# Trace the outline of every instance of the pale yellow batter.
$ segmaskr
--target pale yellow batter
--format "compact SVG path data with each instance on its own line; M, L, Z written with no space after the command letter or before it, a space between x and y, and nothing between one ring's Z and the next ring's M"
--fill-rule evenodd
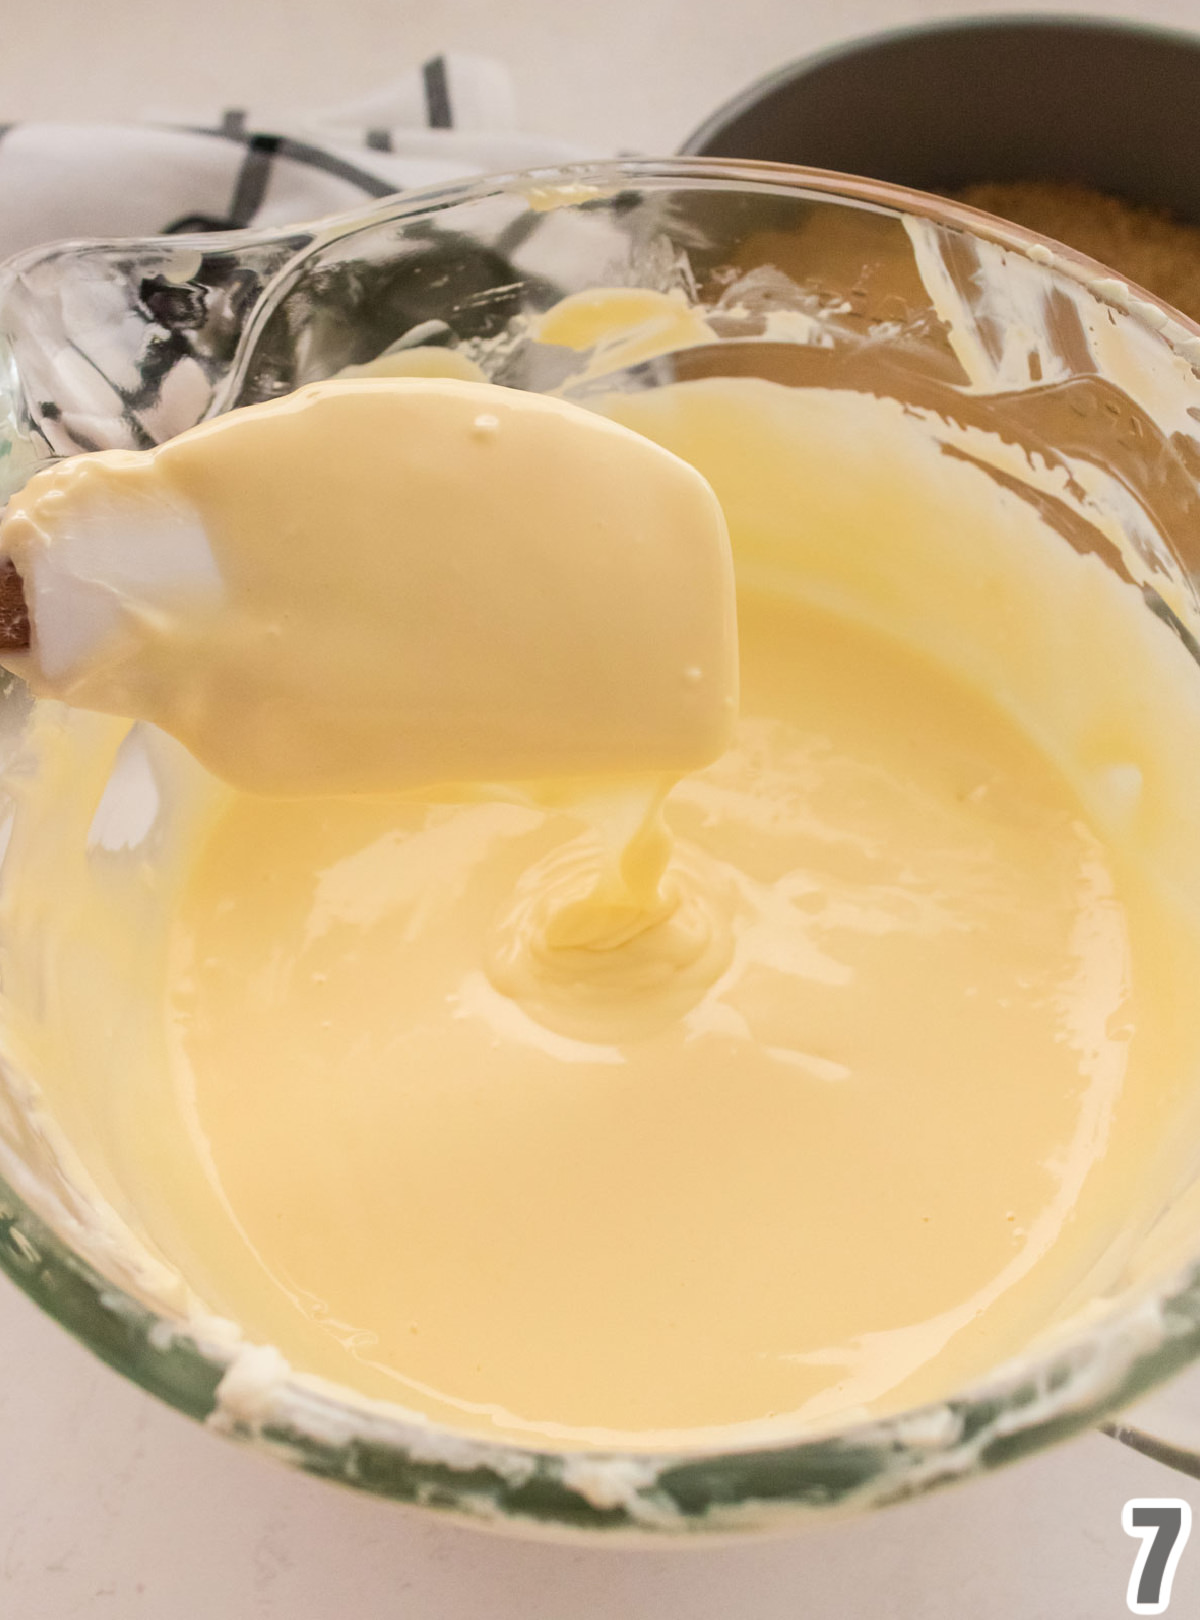
M1127 584L1059 540L1025 502L937 446L936 428L888 401L722 380L609 400L620 420L671 448L711 479L729 520L740 587L742 716L731 748L668 795L663 836L638 795L614 783L583 804L550 788L273 801L220 789L161 739L47 705L31 745L43 769L23 785L3 880L4 1051L38 1081L102 1202L189 1284L188 1308L232 1318L250 1342L277 1344L292 1365L477 1434L638 1448L777 1434L943 1395L1013 1353L1102 1288L1192 1157L1200 1049L1189 993L1200 965L1200 691L1188 653ZM97 801L115 756L125 773L158 783L151 817L118 826ZM38 995L28 942L60 954L52 1006ZM605 889L631 833L642 898ZM107 1008L107 1066L95 1056L97 1008ZM69 939L55 913L64 881L72 891Z
M1153 988L1131 983L1135 922L1118 898L1112 866L1060 777L992 707L906 650L815 611L752 595L742 599L744 716L735 748L671 798L679 886L705 899L729 943L684 998L653 983L596 1006L622 959L575 966L583 988L538 960L498 985L488 959L512 928L513 891L542 895L589 844L577 821L511 806L271 805L244 797L225 812L194 868L175 931L169 1002L176 1077L228 1216L174 1207L190 1240L184 1268L204 1296L304 1366L448 1419L564 1439L605 1441L937 1394L1028 1332L1116 1230L1123 1179L1136 1171L1148 1049L1130 1068L1132 1030L1170 1017ZM261 1265L236 1288L229 1250L242 1242ZM578 1038L579 996L589 994L590 1039Z

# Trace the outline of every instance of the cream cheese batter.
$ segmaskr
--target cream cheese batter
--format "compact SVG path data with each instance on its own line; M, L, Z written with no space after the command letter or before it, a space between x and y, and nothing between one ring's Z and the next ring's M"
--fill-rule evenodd
M730 526L739 592L742 711L730 748L667 792L660 819L645 817L642 789L530 783L521 791L420 789L402 796L262 798L217 784L154 731L45 704L35 718L0 895L5 1056L38 1083L94 1191L188 1289L186 1308L231 1318L250 1342L276 1344L293 1367L475 1434L554 1444L653 1448L779 1436L948 1394L1096 1297L1191 1161L1200 1053L1190 994L1200 965L1200 683L1188 652L1131 587L1048 529L1034 507L937 443L937 427L887 400L722 378L608 398L605 411L694 466L714 487ZM105 809L112 766L154 783L149 813L120 823ZM49 1004L30 959L58 963Z

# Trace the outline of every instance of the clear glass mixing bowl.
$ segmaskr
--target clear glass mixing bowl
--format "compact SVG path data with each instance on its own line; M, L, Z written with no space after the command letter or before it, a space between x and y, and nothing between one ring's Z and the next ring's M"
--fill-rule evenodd
M1018 487L1072 543L1136 579L1146 603L1200 659L1200 613L1190 581L1200 554L1200 330L1081 258L964 207L873 182L771 165L682 160L622 163L506 177L404 196L360 212L288 231L57 246L29 254L0 270L0 472L7 495L45 458L98 447L151 445L219 410L281 394L398 347L431 342L464 351L497 383L540 391L560 385L580 357L536 343L529 320L566 294L594 287L649 286L705 308L715 339L633 365L616 380L629 389L725 373L883 394L988 430L1071 475L1061 500ZM876 1507L1001 1464L1097 1422L1200 1356L1200 1192L1181 1188L1092 1317L939 1405L754 1449L625 1456L528 1449L464 1438L294 1379L279 1386L257 1419L240 1423L215 1400L231 1354L218 1336L197 1343L96 1231L95 1218L29 1110L13 1064L0 1067L0 1264L28 1295L113 1367L174 1406L315 1474L510 1529L666 1536L783 1525L812 1513ZM1119 558L1069 490L1103 488L1126 515L1131 550ZM7 748L20 733L29 698L11 682L2 703ZM1178 1252L1199 1257L1180 1272Z

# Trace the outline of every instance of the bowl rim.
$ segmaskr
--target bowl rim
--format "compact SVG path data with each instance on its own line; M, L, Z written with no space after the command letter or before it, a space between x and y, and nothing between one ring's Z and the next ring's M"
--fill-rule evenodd
M655 1452L582 1449L476 1438L306 1375L279 1373L248 1403L229 1398L249 1356L264 1353L164 1313L109 1279L30 1205L8 1151L0 1151L0 1268L38 1306L117 1371L186 1415L316 1475L388 1498L444 1510L474 1523L545 1536L592 1532L616 1542L790 1528L805 1515L881 1506L997 1466L1090 1427L1200 1356L1200 1256L1097 1328L1083 1328L1008 1362L948 1398L887 1417L810 1429L796 1438ZM241 245L295 240L299 253L383 221L420 218L462 204L562 187L565 207L583 207L623 190L696 188L796 196L807 193L933 220L1059 270L1113 310L1144 325L1200 374L1200 327L1078 253L960 203L884 182L783 164L688 157L582 163L472 179L401 194L306 225L237 233L52 244L7 261L7 275L63 254L197 248L227 252Z

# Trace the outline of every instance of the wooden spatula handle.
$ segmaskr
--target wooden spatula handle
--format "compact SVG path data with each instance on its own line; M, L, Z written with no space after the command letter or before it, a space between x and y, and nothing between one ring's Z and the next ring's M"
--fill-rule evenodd
M17 651L27 649L30 645L30 622L23 582L11 560L4 560L0 565L0 651Z

